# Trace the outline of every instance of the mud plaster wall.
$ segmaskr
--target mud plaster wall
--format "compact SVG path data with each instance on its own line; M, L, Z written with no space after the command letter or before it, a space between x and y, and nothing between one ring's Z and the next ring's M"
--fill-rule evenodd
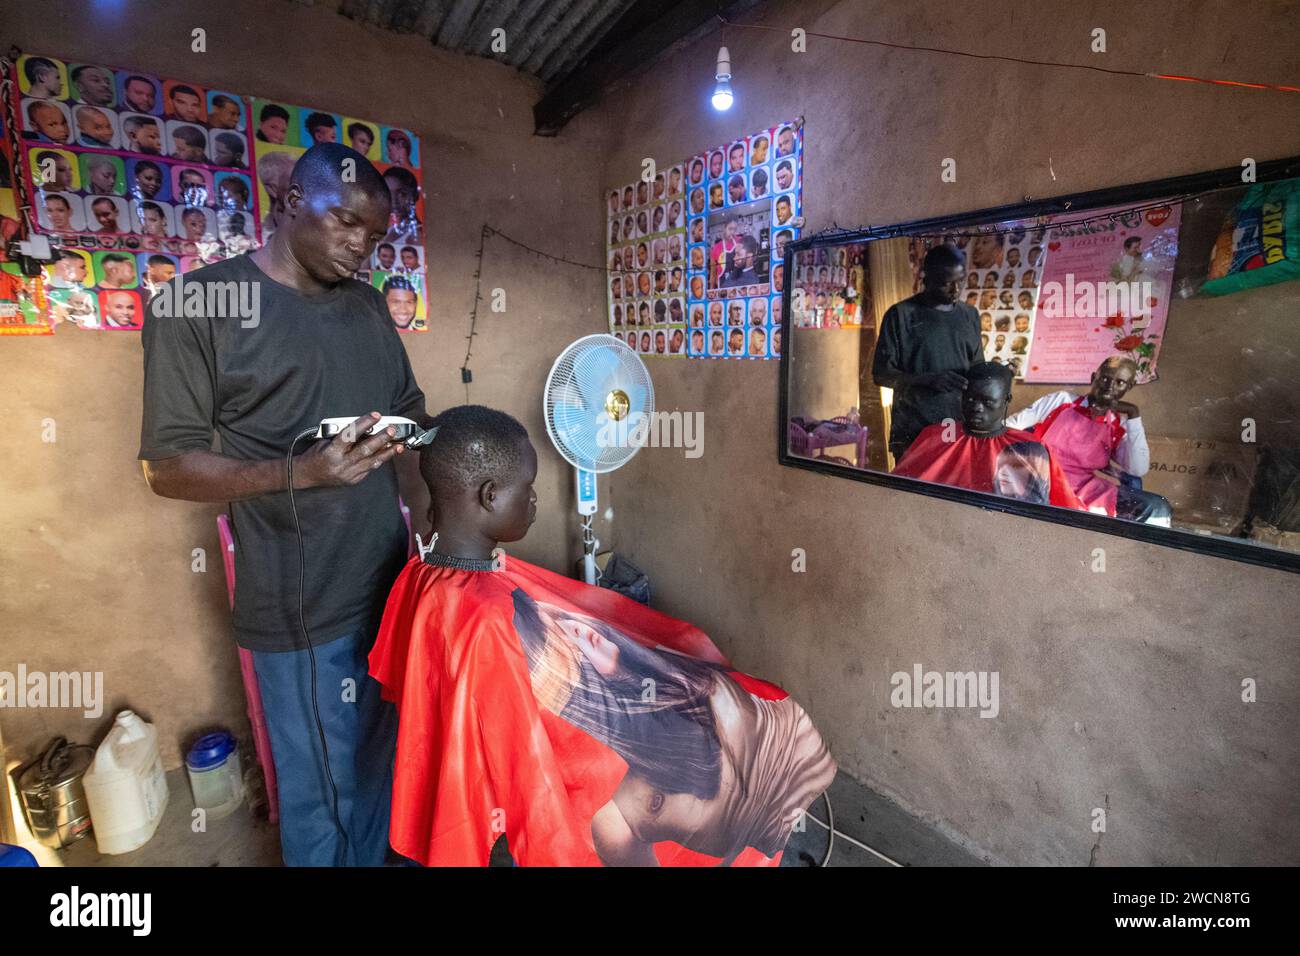
M29 754L56 733L80 742L99 742L116 708L131 706L159 726L167 767L179 766L181 749L202 729L219 726L248 732L214 519L220 507L165 500L150 494L137 463L142 375L139 335L64 331L53 337L0 341L7 426L0 437L4 494L0 532L0 669L103 671L105 713L95 720L69 710L0 710L11 759ZM440 51L425 40L362 27L331 12L283 2L143 2L114 5L60 1L46 4L8 4L2 40L31 52L131 68L404 126L423 136L431 309L430 332L402 337L431 410L467 401L459 370L464 360L480 227L485 221L535 247L581 262L601 262L597 171L590 159L598 145L574 129L553 140L532 136L532 106L540 94L539 84L506 66ZM596 327L604 313L601 273L551 265L499 240L489 239L484 257L483 290L505 289L506 313L480 309L468 399L511 411L544 443L540 396L549 364L566 343ZM539 521L512 553L561 571L580 549L571 511L571 473L553 453L543 452L538 479ZM403 490L419 521L428 503L406 473ZM190 53L190 30L207 29L207 54ZM191 571L193 548L206 549L207 573ZM55 444L41 442L42 423L49 418L58 426Z
M742 669L780 681L807 706L845 770L999 862L1067 864L1296 863L1300 839L1293 822L1297 772L1296 624L1300 616L1300 577L781 467L777 463L777 363L650 360L659 408L705 411L705 454L688 460L680 450L646 449L612 478L617 547L652 576L658 607L703 626ZM754 20L778 31L726 30L683 48L607 98L591 117L609 129L603 187L634 180L644 156L665 164L798 114L806 116L805 205L809 228L895 222L1214 168L1300 153L1300 107L1294 98L883 49L808 38L808 53L790 53L790 28L1071 62L1090 62L1090 30L1107 29L1106 66L1288 82L1299 72L1300 24L1281 2L1259 5L1246 18L1230 5L1196 2L965 5L924 2L774 3ZM918 663L931 670L997 670L1001 713L891 708L889 676ZM718 44L731 48L737 100L729 114L715 114L707 103ZM1240 701L1245 676L1259 680L1259 702ZM958 159L957 182L939 182L944 157ZM1109 808L1105 833L1090 829L1093 808ZM791 572L793 548L807 550L807 573ZM1092 571L1096 548L1105 549L1105 572Z

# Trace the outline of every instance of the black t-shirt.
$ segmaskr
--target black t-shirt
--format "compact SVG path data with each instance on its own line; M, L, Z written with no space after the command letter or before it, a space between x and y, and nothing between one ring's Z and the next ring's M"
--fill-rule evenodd
M889 441L891 446L908 446L925 426L950 418L961 421L960 391L940 391L926 387L891 385L892 378L899 373L912 374L951 371L962 373L982 359L978 314L974 307L961 302L946 311L922 304L915 296L891 306L883 317L873 363L873 379L880 385L894 388L892 419Z
M143 329L144 401L140 459L161 460L195 449L210 450L215 430L222 455L240 459L284 461L293 438L328 417L358 417L371 411L414 418L424 400L381 293L352 278L319 295L305 296L272 280L245 254L173 279L173 296L198 317L160 306L161 296L152 299ZM406 558L408 534L399 509L396 471L391 461L356 485L298 490L294 494L305 547L304 615L314 645L377 623L391 585ZM299 550L287 491L230 503L236 570L234 629L239 645L257 651L284 651L304 648L298 618ZM193 289L238 282L247 304L258 298L256 322L233 305L239 298L209 297L208 308L193 309ZM294 449L299 455L311 445L305 438Z

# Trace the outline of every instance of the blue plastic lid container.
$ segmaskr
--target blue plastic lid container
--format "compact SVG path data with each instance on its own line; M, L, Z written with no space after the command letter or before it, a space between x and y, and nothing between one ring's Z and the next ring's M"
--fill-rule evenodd
M224 764L226 760L236 749L235 740L229 732L222 731L205 735L195 742L186 756L186 764L189 769L197 771L209 770Z
M26 849L8 844L0 843L0 867L39 867L35 857Z

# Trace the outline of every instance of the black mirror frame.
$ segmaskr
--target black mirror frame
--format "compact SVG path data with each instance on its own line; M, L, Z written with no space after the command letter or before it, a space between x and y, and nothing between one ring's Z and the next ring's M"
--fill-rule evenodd
M781 324L783 345L779 368L778 460L779 464L971 505L987 511L1002 512L1280 570L1300 573L1300 554L1262 544L1125 521L1101 515L1058 508L878 472L849 469L826 462L790 456L788 440L790 350L793 343L790 310L793 282L787 282L783 291ZM1141 202L1244 185L1241 166L1066 195L945 216L934 217L880 227L826 230L788 243L783 260L785 276L792 276L794 253L822 246L834 246L910 234L941 232L960 227ZM1300 156L1257 163L1255 182L1261 183L1300 177Z

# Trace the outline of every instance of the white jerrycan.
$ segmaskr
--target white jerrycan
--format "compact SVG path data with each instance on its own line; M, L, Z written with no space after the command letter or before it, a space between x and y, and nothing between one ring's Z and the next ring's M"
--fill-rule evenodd
M99 852L106 855L126 853L143 845L152 837L167 806L168 790L161 760L156 729L128 709L117 714L113 727L99 747L83 782Z

